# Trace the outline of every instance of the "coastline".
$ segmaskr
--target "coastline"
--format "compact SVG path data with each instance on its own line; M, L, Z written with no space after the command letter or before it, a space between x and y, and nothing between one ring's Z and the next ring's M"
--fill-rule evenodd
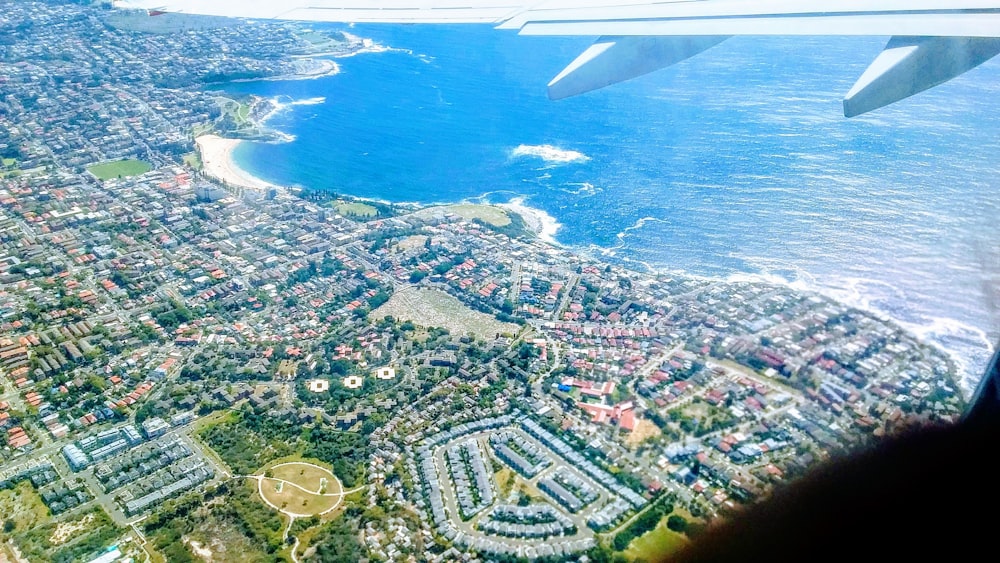
M267 181L255 176L239 166L234 157L234 152L245 140L224 138L214 134L199 136L195 140L202 162L204 175L227 186L262 192L272 189L285 190L282 186ZM565 247L554 238L561 226L557 219L543 210L526 205L524 197L516 197L505 203L483 204L496 206L521 217L528 229L544 242L559 247ZM287 104L277 104L275 108L257 122L261 125L280 111L296 103ZM359 201L367 200L396 205L408 205L404 203L386 202L364 197L350 196ZM451 204L417 204L420 208Z
M520 216L531 231L536 234L540 240L557 247L564 247L555 239L555 235L558 231L561 225L555 218L543 210L524 205L524 197L517 197L506 203L496 204L499 207L514 213Z
M236 139L229 139L212 134L201 136L195 139L202 163L202 171L204 175L221 183L225 186L234 187L260 192L264 192L270 189L284 189L279 186L259 178L249 173L238 166L233 157L233 152L244 141Z
M801 284L778 279L762 274L739 273L723 278L705 278L725 282L748 281L784 285L796 290L821 295L835 301L867 312L892 322L921 341L934 347L943 352L957 365L957 383L964 397L968 398L974 389L980 374L969 365L972 358L966 358L956 350L944 345L933 336L936 331L911 323L904 323L885 312L841 295L834 295L820 287L805 287ZM270 189L285 190L285 188L252 175L237 164L233 152L244 140L223 138L216 135L204 135L196 139L205 175L228 186L262 193ZM516 197L505 203L485 203L480 205L495 206L520 216L529 230L545 243L561 248L569 248L556 240L555 236L562 226L557 219L543 210L525 205L525 197ZM426 204L392 202L357 196L349 196L358 201L371 201L405 206L414 205L418 208L431 208L450 204L446 203ZM582 249L573 247L573 251L588 254ZM682 275L701 277L686 272ZM663 272L664 268L651 268ZM284 108L276 108L275 113Z

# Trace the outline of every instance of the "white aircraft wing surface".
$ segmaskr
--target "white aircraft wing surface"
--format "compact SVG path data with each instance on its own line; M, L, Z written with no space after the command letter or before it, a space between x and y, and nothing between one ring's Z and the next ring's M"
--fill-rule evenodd
M947 81L1000 54L1000 0L538 0L280 0L136 0L120 4L152 11L250 18L359 23L487 23L529 35L571 35L598 36L597 41L548 83L549 95L554 99L576 95L639 76L691 57L734 35L870 35L891 37L884 49L844 98L844 114L849 117L877 109Z

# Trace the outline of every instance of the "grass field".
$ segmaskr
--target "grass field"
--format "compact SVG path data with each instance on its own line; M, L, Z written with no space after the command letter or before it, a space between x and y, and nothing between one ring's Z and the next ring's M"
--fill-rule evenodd
M13 167L16 163L16 159L10 158L2 158L2 163L4 167Z
M325 494L338 494L342 491L339 483L330 471L322 468L306 464L295 463L271 468L273 478L293 482L310 491L319 491L325 487Z
M686 509L677 506L673 512L663 517L656 528L632 541L624 553L630 560L641 559L648 561L660 560L666 555L672 553L685 546L690 540L685 534L672 531L667 526L667 520L671 514L675 514L681 516L690 522L701 522L701 520L692 516Z
M342 487L339 481L330 471L320 467L298 462L292 462L274 467L269 470L272 477L265 477L261 482L260 491L263 497L273 505L288 513L298 516L308 516L319 515L340 504Z
M647 561L661 560L667 554L672 553L686 545L689 541L684 535L668 529L666 525L666 517L654 529L633 541L623 554L630 560L641 559Z
M335 209L338 214L346 216L366 218L368 217L372 218L378 216L378 210L373 206L360 202L355 201L351 202L338 200L334 205Z
M323 496L305 491L292 485L264 477L261 489L263 496L275 506L286 512L299 516L311 516L320 514L329 510L338 504L340 496Z
M196 152L186 153L182 158L184 163L190 167L195 170L200 170L202 167L202 163L199 154Z
M472 333L480 338L488 340L494 338L497 333L515 334L519 328L516 324L500 322L491 316L468 308L454 297L436 289L416 288L410 287L395 292L390 300L372 312L370 316L376 320L390 315L397 320L408 320L425 327L440 327L448 329L452 334L461 335Z
M129 159L120 161L104 163L93 165L87 168L88 171L99 179L104 180L134 176L142 174L152 169L152 167L149 163L139 160Z

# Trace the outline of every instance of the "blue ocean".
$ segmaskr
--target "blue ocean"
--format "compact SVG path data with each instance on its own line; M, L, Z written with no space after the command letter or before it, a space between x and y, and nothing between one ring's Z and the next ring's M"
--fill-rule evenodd
M235 155L239 166L269 181L397 202L518 201L547 213L559 225L554 237L559 244L643 270L668 270L719 278L758 277L816 291L886 315L959 357L967 372L966 390L975 383L1000 332L1000 239L995 228L1000 210L1000 62L993 61L929 92L858 118L844 119L840 100L884 45L885 38L733 38L687 62L636 80L563 101L548 101L544 85L590 43L588 39L523 37L486 26L357 26L346 31L373 40L379 52L338 59L342 73L314 80L253 82L225 85L225 91L273 97L290 105L267 123L295 139L286 143L244 143Z

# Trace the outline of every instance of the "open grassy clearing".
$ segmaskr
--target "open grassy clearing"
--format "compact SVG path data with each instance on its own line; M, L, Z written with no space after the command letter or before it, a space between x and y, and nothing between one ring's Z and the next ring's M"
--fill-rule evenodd
M378 209L371 205L356 201L347 202L349 201L338 200L334 205L336 212L341 215L353 217L368 218L375 218L378 214Z
M507 213L504 209L497 207L485 205L463 204L449 206L445 209L469 220L478 219L495 226L502 227L510 224L511 220Z
M331 509L339 503L340 496L323 496L305 491L298 487L272 479L264 478L261 484L261 491L265 499L275 506L282 510L297 516L307 516L318 515Z
M668 529L666 525L666 517L654 529L633 541L624 553L627 558L632 561L639 559L646 561L662 560L667 554L672 553L685 546L689 541L686 536Z
M139 175L151 170L152 166L148 163L144 161L131 159L126 160L97 164L91 166L86 169L100 180L107 180L117 178L121 178Z
M323 489L325 494L338 494L341 490L339 483L333 474L328 470L303 463L293 463L274 467L270 470L273 478L285 480L296 484L307 490L319 492Z
M2 163L4 167L13 167L16 163L16 159L10 158L2 158Z
M192 152L186 154L182 156L183 162L190 167L195 170L200 170L202 167L202 162L200 156L197 152Z
M647 561L660 560L682 548L691 541L686 534L673 531L667 527L667 521L671 515L678 515L684 518L690 523L696 523L701 524L701 520L692 516L686 509L677 506L674 511L662 518L657 527L632 541L624 553L630 560L641 559Z
M425 327L440 327L448 329L452 334L463 335L470 333L481 339L492 339L498 334L508 333L515 334L519 328L516 324L500 322L493 317L470 309L454 297L436 289L418 288L408 287L395 292L389 300L370 314L372 318L379 319L389 316L402 321L408 320Z

